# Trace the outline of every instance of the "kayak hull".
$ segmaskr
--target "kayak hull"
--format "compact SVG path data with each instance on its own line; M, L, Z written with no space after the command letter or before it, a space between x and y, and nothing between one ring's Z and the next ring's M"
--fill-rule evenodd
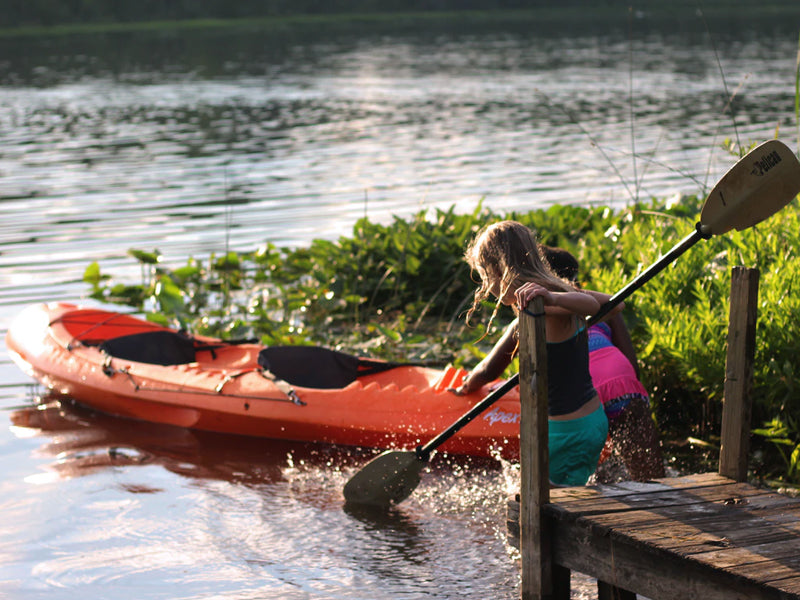
M23 371L55 393L102 412L122 417L216 432L288 440L386 449L417 447L439 434L492 390L489 385L469 396L457 396L446 390L464 373L451 367L441 370L418 366L404 365L361 376L342 388L330 389L306 388L272 380L257 361L262 346L255 344L228 345L212 338L199 339L214 346L214 350L197 352L196 360L187 364L159 365L112 357L97 346L100 342L120 336L167 329L131 315L62 303L31 305L12 321L5 339L10 355ZM494 456L516 461L519 455L519 397L516 388L463 428L439 449L445 453L481 456Z

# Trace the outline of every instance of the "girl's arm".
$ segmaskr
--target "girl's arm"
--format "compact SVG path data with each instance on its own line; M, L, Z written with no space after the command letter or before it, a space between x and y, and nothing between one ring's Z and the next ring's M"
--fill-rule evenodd
M519 310L524 310L532 299L536 297L542 298L548 314L565 314L569 313L586 316L595 314L600 309L600 303L594 295L583 291L558 292L549 290L542 286L533 282L527 282L519 287L515 293Z
M607 294L591 290L579 290L567 292L561 292L551 291L533 282L529 282L519 287L516 293L520 311L536 296L542 296L548 314L556 314L560 315L575 314L586 316L594 315L611 296ZM624 302L620 302L601 320L606 320L619 313L624 307Z
M516 318L506 329L503 335L494 346L487 356L470 372L458 388L451 388L448 390L458 395L462 395L472 393L486 384L498 379L510 364L517 348L517 322Z
M608 294L591 290L581 290L592 295L599 302L601 306L610 300L612 296ZM605 316L600 321L610 321L623 310L625 305L624 302L620 302Z

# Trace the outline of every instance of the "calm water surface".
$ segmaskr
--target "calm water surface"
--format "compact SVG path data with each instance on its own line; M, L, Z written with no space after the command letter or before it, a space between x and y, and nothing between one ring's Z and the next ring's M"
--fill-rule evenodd
M88 292L81 273L92 260L123 280L139 281L138 267L125 254L128 248L160 249L172 265L227 249L250 250L266 240L285 246L349 234L356 219L365 215L378 222L433 208L473 211L480 201L497 211L530 209L560 203L621 205L637 199L703 192L734 162L719 146L725 137L747 144L780 134L789 143L796 135L793 113L797 28L711 23L711 34L655 24L622 18L618 26L587 32L529 31L321 37L315 41L271 40L256 32L100 36L0 42L0 334L24 305L41 300L82 300ZM437 460L415 495L389 515L356 514L342 509L341 487L369 455L329 448L233 438L124 422L45 399L7 358L0 341L0 472L0 598L361 598L516 598L520 592L515 554L505 545L504 498L516 485L513 465ZM576 576L573 597L594 598L594 582Z

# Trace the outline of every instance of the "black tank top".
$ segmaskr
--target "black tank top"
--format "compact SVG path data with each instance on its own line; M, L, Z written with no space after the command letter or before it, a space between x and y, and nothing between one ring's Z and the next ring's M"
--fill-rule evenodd
M577 332L571 337L561 342L546 344L547 350L548 378L548 411L550 416L556 416L568 414L577 410L593 398L596 394L592 381L589 369L588 335L585 325L581 323Z

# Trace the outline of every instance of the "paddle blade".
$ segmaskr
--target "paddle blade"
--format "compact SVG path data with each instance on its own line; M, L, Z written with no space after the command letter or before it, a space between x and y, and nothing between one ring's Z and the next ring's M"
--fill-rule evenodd
M770 140L758 146L737 162L719 181L707 197L700 216L700 233L707 235L719 235L735 228L740 231L751 227L772 215L789 203L800 191L800 163L794 153L784 144L777 140Z
M381 454L368 463L348 481L344 487L344 496L347 503L354 504L386 507L401 502L413 493L420 481L420 473L427 463L425 460L420 459L414 451L388 451Z

